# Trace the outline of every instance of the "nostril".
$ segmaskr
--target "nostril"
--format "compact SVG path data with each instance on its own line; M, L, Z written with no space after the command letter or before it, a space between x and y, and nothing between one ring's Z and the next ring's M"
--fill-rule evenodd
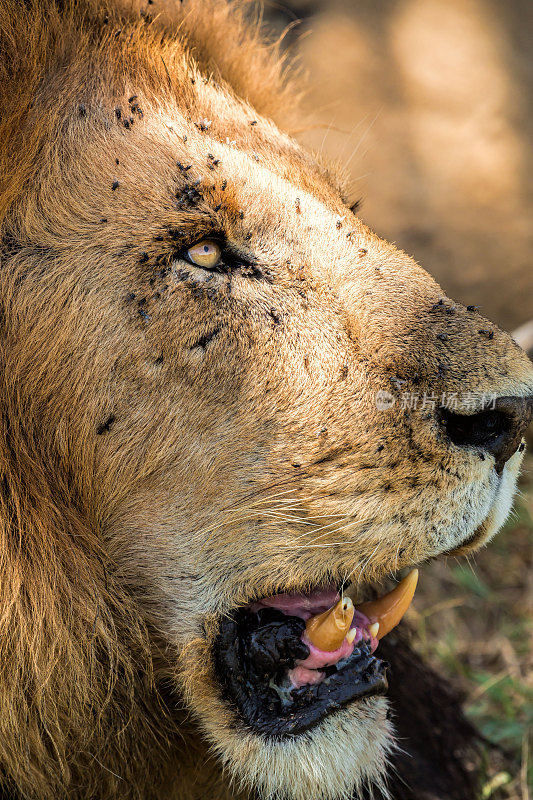
M497 471L501 472L506 462L518 448L531 419L533 408L533 398L502 397L497 399L492 407L470 415L459 414L444 408L440 410L440 420L451 442L460 447L476 447L494 456Z
M489 449L497 445L499 439L507 434L511 430L513 423L513 418L503 412L491 409L470 415L462 415L443 408L441 415L441 420L451 441L458 446L475 446Z

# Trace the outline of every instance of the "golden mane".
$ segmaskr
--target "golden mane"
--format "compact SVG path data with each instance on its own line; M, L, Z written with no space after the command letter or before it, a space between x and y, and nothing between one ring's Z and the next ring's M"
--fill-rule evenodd
M0 220L22 191L36 165L45 163L48 152L55 145L65 111L78 107L83 115L84 101L101 102L107 97L127 91L134 75L135 84L148 98L171 99L184 109L201 114L203 99L194 83L215 81L232 96L253 106L257 112L275 120L288 122L295 113L295 76L288 80L285 60L280 53L280 41L267 44L261 30L261 21L252 1L236 3L225 0L190 0L183 4L157 0L142 10L137 1L57 0L18 3L13 0L3 0L0 4L0 49L3 54L0 71Z
M14 300L9 278L0 297L0 746L0 783L39 800L65 797L65 786L75 787L86 798L126 797L145 798L156 780L163 751L168 764L170 739L177 740L176 721L170 719L153 680L154 655L147 631L125 590L119 587L98 537L98 512L75 486L77 479L67 473L54 449L52 432L39 431L35 408L20 409L16 393L17 382L25 379L29 394L39 397L38 370L28 375L13 374L13 360L7 354L12 343L2 310ZM86 105L127 90L132 74L145 95L171 99L201 115L202 94L194 82L215 80L230 93L254 104L264 114L278 116L286 111L289 92L277 46L267 46L260 37L258 21L250 25L246 8L217 0L195 0L155 15L155 5L147 6L153 16L116 4L83 0L20 3L4 0L0 4L0 222L3 235L1 255L13 255L13 236L24 238L24 188L61 153L60 134L74 106L82 116ZM145 764L144 775L139 775L137 763Z
M38 375L17 375L16 357L7 358L14 339L0 321L0 796L4 788L21 791L24 798L65 798L67 786L87 797L146 797L145 787L135 765L141 762L150 764L152 774L143 776L151 783L158 776L158 759L167 746L165 725L173 727L154 684L153 665L154 654L147 631L126 591L118 587L113 568L99 541L98 513L76 488L76 481L58 457L51 431L44 432L35 415L46 401ZM16 388L24 379L35 404L21 403Z

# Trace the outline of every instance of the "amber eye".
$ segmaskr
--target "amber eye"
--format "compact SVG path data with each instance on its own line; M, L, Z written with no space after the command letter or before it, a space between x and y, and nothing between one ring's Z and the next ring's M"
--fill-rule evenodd
M205 239L195 244L187 250L187 257L190 262L202 268L211 269L215 267L219 264L221 257L221 247L215 241Z

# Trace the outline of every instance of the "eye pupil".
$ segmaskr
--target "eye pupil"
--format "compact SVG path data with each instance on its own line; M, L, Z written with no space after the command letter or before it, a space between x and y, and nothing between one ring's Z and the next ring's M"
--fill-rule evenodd
M201 241L189 248L186 255L187 260L193 264L208 269L213 269L219 264L221 253L221 248L216 242L210 241Z

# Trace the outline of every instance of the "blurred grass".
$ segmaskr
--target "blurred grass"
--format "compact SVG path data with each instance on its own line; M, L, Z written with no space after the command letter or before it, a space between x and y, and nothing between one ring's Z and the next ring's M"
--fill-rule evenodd
M527 742L533 721L533 691L531 645L531 618L533 587L533 456L527 454L520 482L520 492L512 515L505 527L489 545L471 559L450 559L446 562L437 561L422 570L414 608L410 618L418 635L418 647L431 663L463 689L466 697L465 708L467 715L494 747L486 746L482 800L529 800L533 782L533 759Z

